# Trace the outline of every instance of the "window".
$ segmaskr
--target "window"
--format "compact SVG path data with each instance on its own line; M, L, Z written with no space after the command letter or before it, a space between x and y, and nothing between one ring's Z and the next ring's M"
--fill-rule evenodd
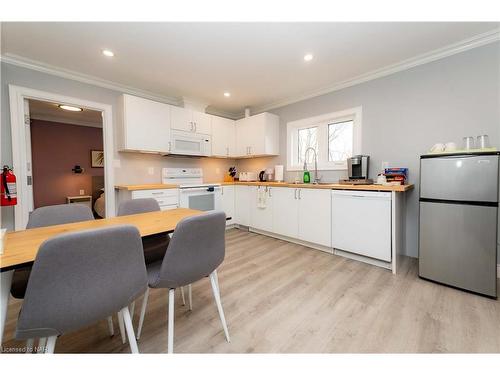
M361 154L361 107L351 109L287 123L287 170L296 171L303 169L304 162L305 160L311 169L314 161L314 152L311 150L307 151L310 147L316 151L319 170L343 170L347 169L347 159L355 154Z

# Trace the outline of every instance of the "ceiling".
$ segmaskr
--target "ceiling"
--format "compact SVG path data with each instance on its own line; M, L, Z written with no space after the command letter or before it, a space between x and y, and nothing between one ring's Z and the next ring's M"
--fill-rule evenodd
M2 23L2 55L16 55L57 67L89 75L166 97L176 98L187 97L207 103L211 108L237 114L246 107L257 108L315 91L452 44L499 27L500 23L477 23L473 22L451 23L190 23L38 23ZM101 54L102 48L108 48L116 54L109 59ZM303 58L306 53L314 54L313 61L305 62ZM222 95L225 91L232 93L228 99Z
M64 110L58 107L58 104L44 101L33 100L29 100L30 118L77 125L96 127L102 128L102 117L100 111L90 110L84 108L82 112L75 112Z

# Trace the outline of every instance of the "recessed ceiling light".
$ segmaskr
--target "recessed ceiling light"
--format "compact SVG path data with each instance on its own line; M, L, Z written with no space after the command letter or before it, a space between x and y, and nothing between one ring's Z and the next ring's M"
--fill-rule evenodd
M311 61L313 59L313 55L311 54L307 54L304 56L304 60L307 61Z
M230 97L231 95L231 93L229 92L224 92L223 96L224 95L226 97Z
M76 107L68 105L58 105L58 107L64 110L70 111L77 112L83 111L83 109L79 107Z
M114 55L114 54L111 50L107 49L103 49L102 52L103 55L107 57L113 57Z

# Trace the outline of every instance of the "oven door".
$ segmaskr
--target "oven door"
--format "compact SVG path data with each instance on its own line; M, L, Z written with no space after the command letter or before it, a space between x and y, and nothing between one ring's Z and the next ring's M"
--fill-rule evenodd
M213 187L207 187L185 188L180 190L180 207L187 208L204 211L217 210L222 210L221 201L221 186L215 186Z
M211 147L210 143L210 136L201 135L188 133L177 131L172 131L171 140L171 149L170 153L175 154L181 155L200 156L210 156Z

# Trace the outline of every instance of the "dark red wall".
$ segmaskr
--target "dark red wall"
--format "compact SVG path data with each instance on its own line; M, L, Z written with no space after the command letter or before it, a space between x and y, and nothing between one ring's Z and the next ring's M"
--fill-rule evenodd
M31 125L31 133L33 177L34 207L66 203L66 197L79 195L79 189L85 189L85 195L92 195L92 176L104 176L104 168L91 168L90 150L103 150L103 144L102 129L90 127L58 123L33 119ZM85 169L84 174L74 174L71 170L76 164Z

